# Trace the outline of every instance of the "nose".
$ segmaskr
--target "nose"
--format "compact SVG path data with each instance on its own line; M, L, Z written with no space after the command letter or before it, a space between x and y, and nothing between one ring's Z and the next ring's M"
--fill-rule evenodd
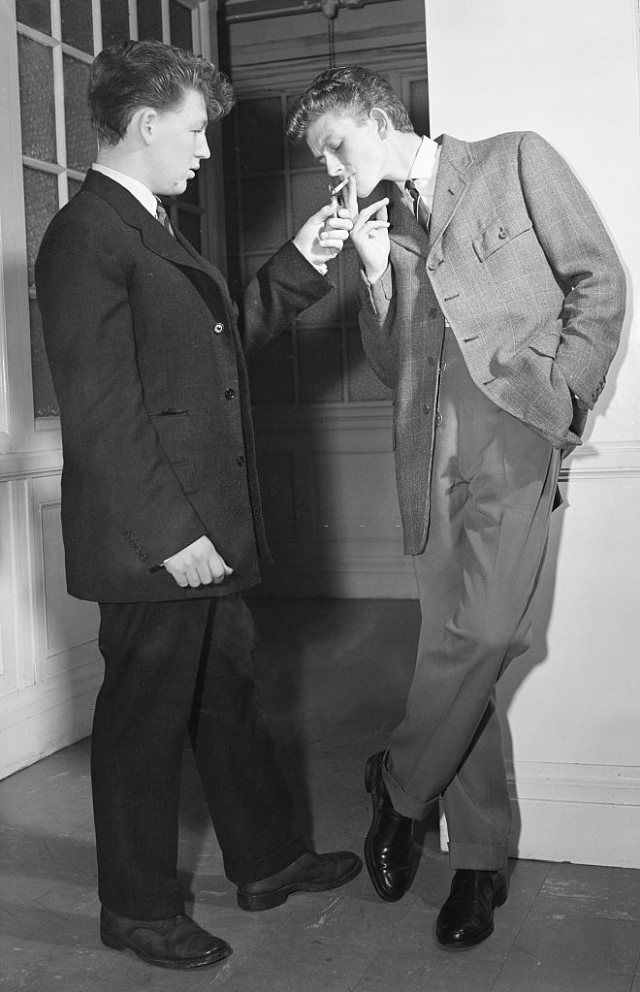
M205 133L203 132L200 137L196 150L195 154L198 159L206 159L210 158L211 154Z
M325 165L328 175L332 178L340 177L343 173L343 166L335 155L325 153Z

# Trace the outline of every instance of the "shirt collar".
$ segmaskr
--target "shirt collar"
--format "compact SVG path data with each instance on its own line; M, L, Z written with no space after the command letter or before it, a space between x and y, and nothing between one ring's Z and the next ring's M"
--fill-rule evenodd
M423 136L413 163L409 172L408 178L415 180L429 181L434 179L439 156L440 145L427 136Z
M157 210L157 199L150 189L137 179L110 168L106 166L93 163L91 168L96 171L105 175L125 188L140 202L145 209L155 217Z

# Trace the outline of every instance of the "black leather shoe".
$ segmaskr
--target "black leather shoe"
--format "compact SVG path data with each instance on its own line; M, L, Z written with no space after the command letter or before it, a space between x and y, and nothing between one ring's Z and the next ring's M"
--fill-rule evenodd
M397 901L406 893L412 879L414 857L413 820L395 812L382 777L383 752L378 752L367 761L365 772L365 785L372 798L373 818L364 846L366 864L373 884L380 897L386 901Z
M210 934L184 914L167 919L153 920L134 920L120 916L102 907L100 921L100 938L107 947L118 950L131 950L139 957L150 964L173 969L190 969L212 965L222 960L232 953L231 947L224 941Z
M347 883L357 876L362 867L362 862L356 854L349 852L340 852L321 855L311 851L307 851L289 866L277 873L262 880L238 886L237 899L240 908L249 911L258 911L270 909L284 903L291 894L298 892L318 892L332 889Z
M503 905L509 891L506 871L466 870L457 870L452 883L450 895L443 906L437 920L436 933L438 941L444 946L454 948L465 948L479 943L488 937L494 930L493 912L495 907Z

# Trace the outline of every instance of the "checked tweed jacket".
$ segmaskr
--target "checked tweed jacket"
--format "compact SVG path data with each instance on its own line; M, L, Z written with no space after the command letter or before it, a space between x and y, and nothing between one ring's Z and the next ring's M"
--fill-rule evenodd
M429 507L429 466L432 457L441 337L434 316L441 312L458 340L473 381L493 402L559 448L575 447L581 440L572 428L575 394L588 409L595 405L618 345L625 309L625 276L613 246L587 194L559 154L534 132L510 132L470 144L446 135L436 140L442 143L429 236L418 225L405 198L394 183L385 184L390 200L390 265L380 281L362 290L360 321L365 351L379 378L395 391L394 432L396 471L407 554L424 551Z

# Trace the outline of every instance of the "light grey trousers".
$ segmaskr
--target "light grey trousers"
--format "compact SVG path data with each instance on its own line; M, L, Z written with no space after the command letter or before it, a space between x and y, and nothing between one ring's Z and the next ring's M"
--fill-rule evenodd
M429 534L425 551L414 558L422 621L415 671L403 720L390 739L384 777L394 808L402 815L422 820L442 793L450 840L449 853L451 868L500 869L506 865L511 813L499 721L495 705L495 684L508 663L530 646L531 606L546 548L550 518L559 473L561 453L519 421L497 407L473 384L452 330L446 331L439 404L441 421L436 431Z

